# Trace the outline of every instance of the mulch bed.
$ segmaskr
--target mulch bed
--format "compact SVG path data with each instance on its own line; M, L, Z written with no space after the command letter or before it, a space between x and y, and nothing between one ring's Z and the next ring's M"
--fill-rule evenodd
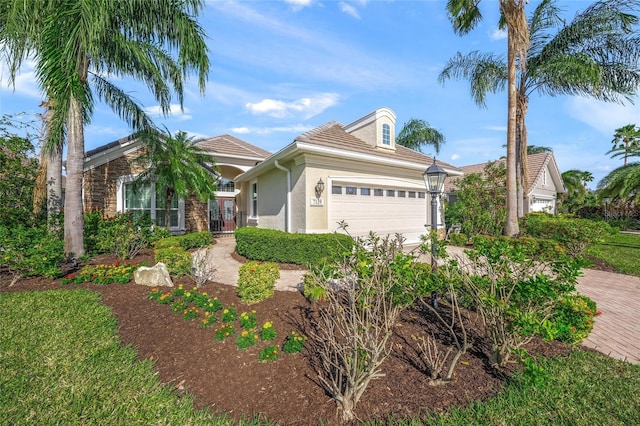
M173 313L168 305L162 305L147 298L150 288L131 283L122 285L61 285L59 280L23 279L9 289L10 276L0 273L0 292L31 291L84 288L99 292L103 303L111 308L118 324L118 334L124 345L129 345L137 351L139 358L152 360L162 382L174 387L179 394L187 393L193 396L196 405L233 418L246 418L256 415L284 424L301 424L338 423L339 414L335 403L320 385L308 344L300 354L281 354L277 362L259 363L258 352L267 344L261 343L243 351L238 349L233 338L222 343L213 339L213 328L200 328L198 319L187 322L179 315ZM479 322L475 321L468 331L473 345L461 359L452 382L437 387L430 384L418 352L415 337L443 333L425 313L419 310L407 310L397 325L393 340L393 352L384 365L385 376L370 383L355 411L360 420L386 419L390 417L418 416L425 411L440 411L491 397L501 390L518 367L516 363L501 372L489 367L483 344L478 337ZM268 300L249 306L238 298L234 287L209 281L200 290L220 299L225 306L234 304L239 312L255 310L259 325L271 320L279 334L274 343L280 345L292 330L306 334L320 305L310 303L298 292L278 292ZM528 349L533 356L564 356L571 350L561 343L535 341ZM111 264L115 259L109 255L91 259L91 263ZM134 261L152 263L152 253L147 251L140 254ZM192 288L193 282L187 277L174 282Z

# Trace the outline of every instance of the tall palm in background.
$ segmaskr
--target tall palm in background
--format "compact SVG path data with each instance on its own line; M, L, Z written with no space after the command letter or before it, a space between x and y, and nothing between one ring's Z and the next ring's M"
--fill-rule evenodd
M640 128L633 124L629 124L615 130L614 137L612 141L613 146L611 150L606 153L611 154L611 158L619 157L623 157L624 161L623 165L627 165L628 161L628 157L640 156Z
M640 162L633 162L615 169L599 182L597 187L600 198L611 197L615 202L622 203L637 203L640 192Z
M433 147L436 154L439 154L440 149L445 140L444 135L436 129L430 126L426 121L419 119L412 118L407 122L406 122L396 138L396 143L416 151L422 151L422 149L425 145L429 145Z
M500 26L507 28L507 62L506 73L508 89L507 129L506 186L506 218L504 234L508 236L513 236L519 234L518 216L517 212L518 198L516 175L516 117L517 105L516 70L519 65L522 73L526 68L527 61L526 57L529 46L529 30L524 9L527 0L499 0L499 6L501 14ZM481 21L482 17L478 6L481 0L448 0L446 7L450 17L455 33L462 35L467 34Z
M575 213L580 207L584 206L588 194L587 183L593 181L593 176L590 172L574 169L562 173L563 184L567 190L567 193L562 195L560 209L565 213Z
M126 1L96 0L0 0L0 47L8 59L12 80L25 59L32 57L35 61L36 74L41 89L51 103L51 113L48 124L46 150L61 146L67 138L67 173L64 224L65 252L78 257L84 255L83 226L82 183L84 159L84 125L90 121L97 97L108 105L136 131L153 128L153 123L138 104L127 94L107 80L107 76L116 78L131 77L143 81L153 94L164 113L168 113L173 91L183 105L183 79L192 69L197 72L201 93L204 89L209 64L203 30L194 19L202 8L202 0L184 0L176 3L159 0L130 0Z
M161 199L165 209L164 224L168 229L171 223L170 216L170 210L176 197L185 198L192 194L196 195L202 203L213 198L217 182L217 176L214 170L214 160L210 154L196 146L186 132L180 131L173 135L166 128L164 133L153 131L140 136L146 146L145 153L135 160L146 167L144 172L137 176L134 186L154 181L157 188L163 192Z
M526 68L521 67L517 84L516 140L519 166L518 173L523 195L529 189L527 157L527 131L525 120L530 95L535 92L551 96L566 95L587 96L606 101L620 102L633 96L640 85L640 42L636 32L638 18L630 13L639 7L638 0L612 0L598 1L580 13L567 25L562 18L554 0L543 0L535 9L529 19L530 37ZM509 81L508 64L502 55L474 51L467 54L459 53L448 61L439 77L440 82L452 78L469 80L472 98L480 107L486 107L487 94L502 91ZM517 198L522 205L522 195Z

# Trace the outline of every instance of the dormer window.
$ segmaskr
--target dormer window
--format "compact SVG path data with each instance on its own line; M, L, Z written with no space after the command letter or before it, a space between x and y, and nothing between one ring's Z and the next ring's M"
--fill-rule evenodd
M385 146L391 146L391 139L390 126L387 124L383 124L382 127L382 144Z

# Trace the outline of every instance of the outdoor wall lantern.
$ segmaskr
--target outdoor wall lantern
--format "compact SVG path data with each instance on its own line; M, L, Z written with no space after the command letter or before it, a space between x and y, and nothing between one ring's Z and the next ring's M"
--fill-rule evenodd
M434 158L433 164L429 166L423 174L423 176L427 190L431 195L431 230L437 233L437 219L438 197L443 191L444 182L447 175L446 171L436 163L436 159ZM437 268L436 257L436 239L434 238L431 245L431 258L432 268L435 272Z
M321 177L315 186L315 192L316 198L320 198L325 188L325 184L322 180Z

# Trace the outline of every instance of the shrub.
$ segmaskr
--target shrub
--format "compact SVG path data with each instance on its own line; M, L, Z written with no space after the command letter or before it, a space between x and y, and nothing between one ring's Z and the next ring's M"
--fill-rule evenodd
M468 240L468 238L465 234L461 233L451 233L449 236L449 243L454 246L465 246Z
M197 232L174 236L170 236L157 241L155 244L156 248L174 247L179 246L185 250L204 247L211 245L212 241L212 234L206 230L202 232Z
M580 258L585 254L587 247L603 237L608 233L613 232L612 228L605 222L561 216L556 216L544 213L529 213L522 221L521 230L527 235L539 238L551 239L566 247L568 253L573 257Z
M318 265L324 260L334 261L340 258L344 251L350 251L353 245L353 239L347 235L334 233L330 234L293 234L281 231L248 227L242 227L235 230L237 252L248 259L305 265Z
M187 275L191 272L192 264L192 257L190 253L186 251L178 245L160 248L156 248L154 251L155 261L165 263L170 274L178 277Z
M577 294L564 296L555 306L551 317L551 321L555 329L557 339L566 343L573 344L581 343L589 334L593 327L593 317L597 314L595 301L586 296Z
M92 236L86 236L85 240L99 252L113 253L121 260L131 259L142 249L150 246L150 241L153 231L151 219L149 215L134 215L129 212L125 213L119 213L112 217L104 218L98 222L96 218L97 214L96 212L89 213L90 222L89 226L94 227L96 220L98 225L98 231L94 241Z
M276 281L280 276L278 265L272 262L261 263L256 261L251 261L242 265L239 270L238 286L237 289L239 297L245 302L250 304L259 302L273 296Z
M70 274L61 280L61 284L68 284L72 283L77 284L92 282L98 284L105 285L114 283L125 284L131 281L134 272L139 266L126 261L122 263L117 261L110 265L90 265L84 266L80 272L76 274Z
M21 226L13 226L9 228L0 226L0 265L5 265L13 275L12 284L18 281L21 277L42 276L49 278L55 278L61 275L60 265L64 259L64 242L54 234L49 232L44 228L29 228Z
M466 252L470 261L454 260L443 268L447 274L461 280L464 291L472 298L478 312L483 320L485 337L490 341L490 361L492 365L506 365L511 354L529 341L534 334L547 335L548 320L558 300L574 291L579 271L579 262L559 250L536 257L530 255L526 250L539 250L532 240L522 245L514 238L493 238L474 238L474 249Z

